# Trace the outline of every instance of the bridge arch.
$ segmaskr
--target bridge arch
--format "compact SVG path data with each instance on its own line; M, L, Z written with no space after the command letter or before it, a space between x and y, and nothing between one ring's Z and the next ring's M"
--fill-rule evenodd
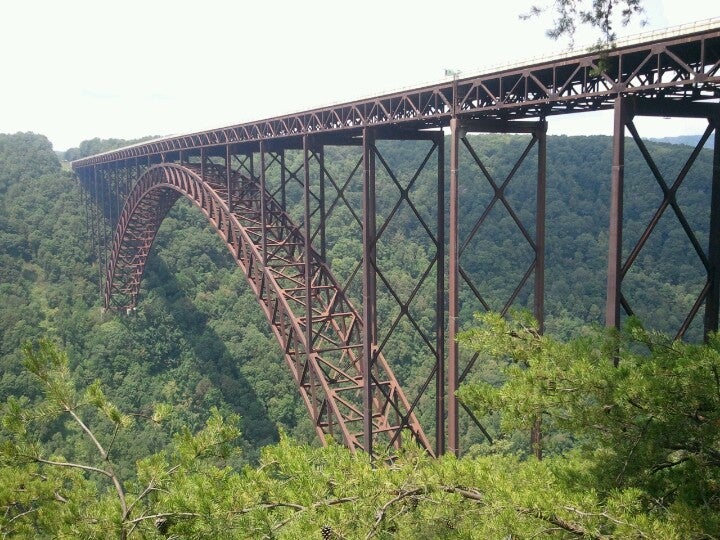
M149 167L137 181L128 195L116 226L106 273L104 297L106 307L131 309L137 304L140 285L149 253L162 221L178 199L184 196L199 208L222 239L245 276L262 309L279 344L320 439L324 444L328 434L339 439L352 451L365 448L363 430L366 414L372 414L372 447L398 447L403 433L408 434L432 454L432 449L408 401L384 357L379 352L369 375L361 370L362 319L348 300L327 266L310 246L306 249L304 236L267 192L261 192L258 181L235 174L228 183L225 169L203 168L187 164L163 163ZM362 392L368 375L372 384L372 410L367 412L363 406ZM310 280L305 279L306 256L310 267ZM264 213L265 227L260 221Z

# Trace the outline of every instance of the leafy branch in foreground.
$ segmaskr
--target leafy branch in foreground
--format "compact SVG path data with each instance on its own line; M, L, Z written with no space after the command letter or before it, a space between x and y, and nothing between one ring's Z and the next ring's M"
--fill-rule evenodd
M113 468L114 430L100 438L87 411L101 411L113 428L133 429L128 416L112 407L97 384L80 393L73 385L64 355L46 343L27 350L29 367L41 381L45 396L39 408L30 412L28 399L10 399L1 407L0 534L9 537L65 537L96 538L114 534L122 538L331 538L338 539L532 538L714 538L718 529L717 465L710 460L717 447L718 353L718 343L695 349L668 342L633 326L628 342L614 336L564 346L538 334L527 316L510 322L491 315L464 339L508 360L508 380L500 387L484 388L479 385L462 390L475 410L503 409L505 427L525 430L540 409L554 429L569 429L584 446L568 454L539 461L505 453L481 457L431 459L420 449L409 444L386 466L331 442L325 449L302 446L282 435L280 443L263 449L258 466L233 469L227 465L239 433L235 417L226 421L214 410L204 429L195 434L182 429L168 449L138 461L136 478L123 481ZM93 444L97 460L86 463L44 453L37 434L57 418L70 418ZM688 427L681 434L665 433L665 422L681 429L683 420L704 428ZM652 453L652 449L685 444L683 454ZM612 353L621 344L621 368L612 368ZM640 341L653 352L642 357L633 350ZM652 376L676 376L676 381L651 381ZM641 429L654 443L632 438ZM631 385L619 375L626 366ZM692 392L695 402L682 402Z
M140 463L137 470L138 481L130 489L118 473L113 458L113 448L119 432L133 427L133 417L122 412L108 400L98 380L81 392L76 389L70 373L67 354L48 340L41 340L35 344L26 344L23 348L25 367L38 379L44 399L31 408L28 399L10 397L2 407L2 446L0 452L3 467L12 465L29 479L50 477L58 479L52 495L59 508L73 500L77 493L93 492L95 487L89 477L104 478L112 487L114 503L104 497L93 511L78 504L70 514L58 519L77 519L76 530L92 522L105 521L109 530L117 530L119 538L125 538L141 522L147 519L144 515L152 506L152 495L163 488L168 479L191 461L210 456L226 456L229 452L228 442L238 438L237 417L224 422L216 409L212 411L206 427L195 435L185 431L176 437L176 450L180 464L170 465L160 456L154 456ZM90 442L95 450L95 457L91 463L69 460L57 455L47 455L39 441L39 435L48 425L68 417ZM15 531L22 517L31 516L43 507L42 516L50 514L42 504L48 500L47 495L19 503L15 495L10 494L1 501L6 519L0 521L0 531L6 534ZM111 426L109 440L102 440L97 429L91 426L85 418L98 418ZM141 415L154 422L160 422L171 410L167 405L159 404L151 415ZM39 518L30 527L52 529ZM76 472L63 474L57 471L66 469ZM88 511L85 522L79 514ZM59 526L55 519L52 527ZM67 514L61 510L57 515Z
M477 381L460 389L460 398L479 415L500 412L502 429L507 432L529 429L538 414L542 414L544 428L551 432L562 432L577 443L572 455L585 463L594 488L603 494L616 489L641 489L648 507L661 508L676 504L705 509L717 516L720 506L720 339L714 334L706 345L693 345L668 339L661 335L645 331L636 319L631 319L622 333L598 333L565 343L540 335L527 316L520 315L508 320L496 314L477 315L477 326L460 337L464 345L485 355L504 358L506 380L497 386ZM620 358L618 368L612 365L616 355Z
M576 31L580 25L586 25L599 31L603 37L598 43L604 43L606 48L618 38L615 30L617 23L626 26L634 19L643 15L645 11L642 5L642 0L556 0L551 4L554 12L553 25L546 32L547 36L555 40L566 37L573 43ZM548 11L549 7L533 5L528 13L520 15L521 19L525 20L539 16ZM643 19L642 24L646 24Z

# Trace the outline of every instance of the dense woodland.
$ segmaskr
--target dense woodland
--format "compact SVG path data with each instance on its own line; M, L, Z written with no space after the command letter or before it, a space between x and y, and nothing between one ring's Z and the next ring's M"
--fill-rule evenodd
M412 447L387 466L337 447L320 448L277 346L244 277L198 209L180 200L162 226L147 267L139 307L131 316L102 312L98 278L101 272L88 237L78 184L42 135L0 135L0 530L6 536L185 538L529 538L719 538L720 530L720 343L713 339L707 346L676 343L654 330L673 335L699 294L704 278L702 264L669 208L627 278L625 293L636 313L622 333L609 335L597 329L603 320L611 147L608 137L549 137L548 146L546 333L542 338L526 315L472 317L482 307L467 285L462 290L463 354L482 351L461 397L482 421L494 442L467 424L462 435L463 458L430 459ZM400 315L389 288L406 300L435 253L409 202L430 223L437 215L433 169L412 178L428 152L425 143L380 142L378 146L401 186L378 174L378 211L381 221L391 217L378 246L380 332ZM521 234L499 201L462 253L461 263L493 311L502 309L531 258ZM420 387L432 362L420 334L433 338L435 299L432 284L421 286L404 316L383 350L410 395ZM627 254L660 204L662 191L638 152L627 143L625 249ZM711 152L703 150L678 193L678 202L702 246L707 245ZM346 211L338 210L328 222L328 261L342 280L351 278L362 246L356 225ZM466 150L461 164L461 238L466 238L492 197L491 187ZM529 141L521 136L471 136L471 146L500 186ZM533 151L504 191L508 202L532 235L535 213ZM648 142L651 153L671 185L692 150L686 146ZM338 179L356 166L358 149L328 149L327 165ZM529 457L528 432L540 415L545 430L543 461ZM95 139L66 154L71 160L128 142ZM418 409L424 425L432 425L431 392ZM517 307L531 305L532 287L520 291ZM700 319L691 328L688 341L701 342ZM407 188L408 199L392 212L400 188ZM360 183L351 181L345 197L358 198Z

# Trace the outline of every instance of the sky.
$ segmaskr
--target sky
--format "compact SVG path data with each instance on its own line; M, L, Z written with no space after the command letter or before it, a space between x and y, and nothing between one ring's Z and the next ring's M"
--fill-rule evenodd
M492 67L558 53L568 47L567 40L556 42L544 36L550 19L519 20L532 4L548 4L547 0L519 0L492 2L485 0L345 0L195 0L1 0L0 5L0 133L31 131L48 136L56 150L64 150L92 138L132 138L180 134L267 118L444 80L445 69L460 70L461 77ZM620 37L720 16L717 0L645 0L647 26L636 24L618 30ZM551 117L548 132L552 134L611 134L612 120L608 112ZM645 127L654 137L701 133L705 126L687 121L655 119ZM598 38L595 34L580 33L575 45L591 44Z

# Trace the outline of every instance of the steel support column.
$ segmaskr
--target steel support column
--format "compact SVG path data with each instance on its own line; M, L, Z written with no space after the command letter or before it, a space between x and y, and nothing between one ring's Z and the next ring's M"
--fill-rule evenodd
M544 332L545 268L545 243L546 193L547 173L546 169L547 137L547 122L541 122L534 135L538 140L538 164L536 194L535 256L534 285L534 314L540 333ZM542 420L539 414L531 431L531 447L536 459L542 459Z
M446 446L448 451L457 455L459 451L458 420L458 404L456 394L459 379L458 358L459 351L456 338L458 329L458 323L459 261L458 214L459 199L458 195L459 141L465 135L461 133L462 128L457 118L451 118L450 123L451 138L450 147L449 226L448 251L449 255L448 262L448 347L447 386L448 392L447 415L447 437Z
M259 178L260 190L260 203L261 249L263 265L267 265L267 217L266 215L267 211L265 198L266 188L266 157L264 141L261 140L259 144L260 164L260 174ZM303 139L304 144L307 137L305 136Z
M226 202L230 213L234 212L233 211L232 198L232 175L231 158L230 145L228 144L225 148L225 158L226 180L227 199Z
M504 315L515 304L523 288L529 283L533 283L533 312L541 328L544 324L545 227L546 157L546 137L547 125L545 121L535 122L479 120L462 121L451 120L450 195L449 207L450 223L448 284L448 300L448 443L450 450L457 454L459 450L459 411L461 406L488 440L492 441L491 436L469 409L458 402L455 393L473 367L478 357L477 352L460 370L460 359L456 338L458 327L460 283L464 281L485 311L491 309L491 304L480 291L481 287L473 282L471 274L462 267L461 257L488 218L496 203L505 209L532 251L532 256L524 273L499 310ZM491 200L465 238L460 238L459 223L459 155L461 141L487 181L490 188ZM467 132L490 133L521 133L533 135L530 140L503 181L495 179L466 136ZM506 189L535 145L538 144L536 187L535 232L525 226L506 194ZM538 424L532 434L533 446L539 451L540 432ZM534 274L534 280L530 281L530 274Z
M611 184L610 219L609 228L606 309L605 323L608 328L619 328L620 324L621 290L623 202L625 147L625 128L628 117L628 103L625 97L620 96L615 100L614 109L613 158Z
M280 157L280 168L281 198L280 202L282 210L287 213L287 198L286 189L287 185L286 166L286 157L285 150L283 149L279 151Z
M310 201L311 193L310 187L309 150L308 136L304 135L302 140L303 144L303 169L304 173L303 184L303 230L304 243L302 256L304 265L305 311L304 315L305 329L305 339L306 347L305 354L309 360L314 353L313 342L313 294L311 239L312 235ZM332 413L330 405L326 403L328 431L330 431ZM315 415L318 419L322 417L322 411L318 410ZM261 164L263 178L264 176L264 155ZM315 379L316 375L312 370L310 374L311 379ZM313 390L317 383L313 382ZM263 201L265 191L263 187ZM263 242L265 241L263 232Z
M303 191L304 221L304 245L303 249L304 269L305 293L305 335L307 346L306 355L312 354L312 295L311 238L312 234L310 200L311 195L310 186L309 153L308 137L306 134L303 138L303 157L304 179Z
M319 192L318 196L319 226L320 241L319 250L320 256L323 261L327 263L326 250L326 228L325 183L326 175L324 145L319 145L314 152L319 165Z
M619 97L615 104L615 116L608 258L608 276L606 318L606 326L619 329L621 322L621 307L629 316L634 314L631 304L622 289L623 281L666 211L671 209L706 272L706 283L676 334L674 339L682 339L702 306L705 305L704 335L717 325L718 296L717 285L718 277L717 265L719 260L717 238L720 231L720 217L717 209L720 197L717 193L718 156L716 152L713 162L709 245L707 250L700 244L697 234L678 202L677 193L700 154L705 143L714 131L717 141L718 108L716 104L701 103L681 104L668 100L658 99L649 100L630 97ZM635 116L654 116L707 119L710 123L673 182L667 181L639 134L634 122ZM627 128L662 192L662 200L634 247L628 250L627 258L623 258L623 211L625 132Z
M542 122L535 134L538 141L538 162L536 200L536 225L535 230L536 258L534 279L534 315L538 323L541 334L544 330L545 271L546 201L547 167L547 122Z
M436 456L442 455L446 452L445 429L446 398L445 393L445 353L446 349L445 338L445 308L446 304L445 295L445 138L442 130L437 137L438 152L437 175L437 237L436 300L436 347L437 351L436 384Z
M363 377L363 449L372 456L373 430L373 377L372 372L374 365L376 350L376 279L375 275L376 259L376 217L375 184L375 136L369 128L363 128L363 184L362 229L363 257L362 266L363 312L363 356L361 366Z
M710 120L714 128L714 140L711 201L708 258L709 262L708 275L709 288L706 301L704 324L704 336L706 340L709 333L718 331L720 306L720 110L717 115Z
M98 280L98 285L101 297L103 297L103 274L105 270L105 261L102 251L101 240L102 236L100 231L101 225L100 206L101 204L100 189L98 177L98 167L93 165L93 186L94 194L92 217L93 215L93 241L96 252L97 260L99 269Z

